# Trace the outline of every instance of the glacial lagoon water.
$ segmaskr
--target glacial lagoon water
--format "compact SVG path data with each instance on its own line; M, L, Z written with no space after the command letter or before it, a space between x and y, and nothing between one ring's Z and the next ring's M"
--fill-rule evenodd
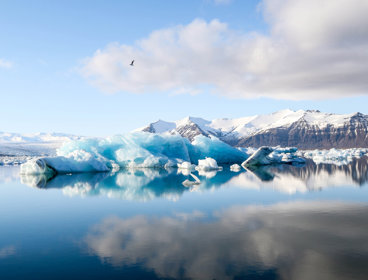
M194 172L200 179L202 184L186 187L181 184L186 179L193 180L184 170L142 169L121 171L116 173L70 174L48 178L44 176L19 176L19 167L0 167L0 279L368 279L368 160L364 158L342 166L308 163L303 166L278 165L231 173L227 165L222 172Z

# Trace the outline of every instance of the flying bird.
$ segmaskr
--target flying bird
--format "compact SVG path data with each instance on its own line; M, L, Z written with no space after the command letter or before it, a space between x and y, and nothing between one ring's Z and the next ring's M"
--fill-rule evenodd
M132 63L131 61L130 66L134 66L134 60L132 60Z

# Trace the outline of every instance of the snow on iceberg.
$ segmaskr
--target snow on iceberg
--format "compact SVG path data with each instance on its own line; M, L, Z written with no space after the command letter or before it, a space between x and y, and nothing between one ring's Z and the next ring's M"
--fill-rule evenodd
M248 157L244 152L232 147L216 138L210 138L200 135L196 137L193 143L179 135L163 135L139 132L123 135L119 135L103 139L84 139L68 142L58 149L56 157L45 157L30 161L21 166L21 174L61 173L84 172L102 172L124 168L161 168L176 167L184 162L193 163L197 163L202 159L209 157L213 158L219 164L239 162L240 163Z

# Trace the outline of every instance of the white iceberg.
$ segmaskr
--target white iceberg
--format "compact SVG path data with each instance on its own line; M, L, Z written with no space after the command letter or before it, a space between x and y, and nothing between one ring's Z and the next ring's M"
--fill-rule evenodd
M235 172L239 172L241 170L241 166L237 164L234 164L230 166L230 171Z
M179 169L183 169L192 170L195 168L195 165L191 163L186 161L187 162L179 163L178 162L177 166Z
M260 147L258 150L245 161L242 164L243 167L249 166L266 165L271 164L271 161L267 156L273 152L273 149L269 147Z
M299 164L305 163L305 159L298 154L297 153L298 149L294 147L288 147L284 148L278 147L274 147L272 153L270 153L267 157L269 160L271 164L276 163L301 163Z
M218 165L215 159L207 157L208 158L206 158L202 160L198 160L198 166L197 166L194 168L198 171L207 171L218 170L222 170L222 167L218 166Z
M301 156L297 154L297 148L291 147L285 148L275 147L273 148L265 146L261 147L255 152L246 160L242 164L243 167L252 166L257 166L275 164L286 163L290 164L291 163L304 163L305 159L301 157Z
M361 148L341 149L337 149L333 148L328 150L313 150L299 151L298 154L306 158L311 159L318 164L322 163L329 164L342 165L346 165L353 161L354 158L360 158L364 156L368 155L368 148Z
M193 170L195 170L195 165L189 162L184 162L182 163L178 163L177 165L178 171L177 169L177 174L182 174L186 176L190 175Z

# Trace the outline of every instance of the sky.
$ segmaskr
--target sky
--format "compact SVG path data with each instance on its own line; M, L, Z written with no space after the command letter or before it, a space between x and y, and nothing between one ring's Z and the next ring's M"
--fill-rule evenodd
M170 121L192 116L208 119L241 117L258 114L265 114L288 108L293 110L312 109L335 113L368 112L368 16L368 0L218 0L94 1L70 0L60 1L48 0L38 1L0 0L0 93L2 104L0 112L0 131L25 133L44 132L62 132L80 135L101 136L125 133L159 119ZM129 65L134 58L135 66Z

